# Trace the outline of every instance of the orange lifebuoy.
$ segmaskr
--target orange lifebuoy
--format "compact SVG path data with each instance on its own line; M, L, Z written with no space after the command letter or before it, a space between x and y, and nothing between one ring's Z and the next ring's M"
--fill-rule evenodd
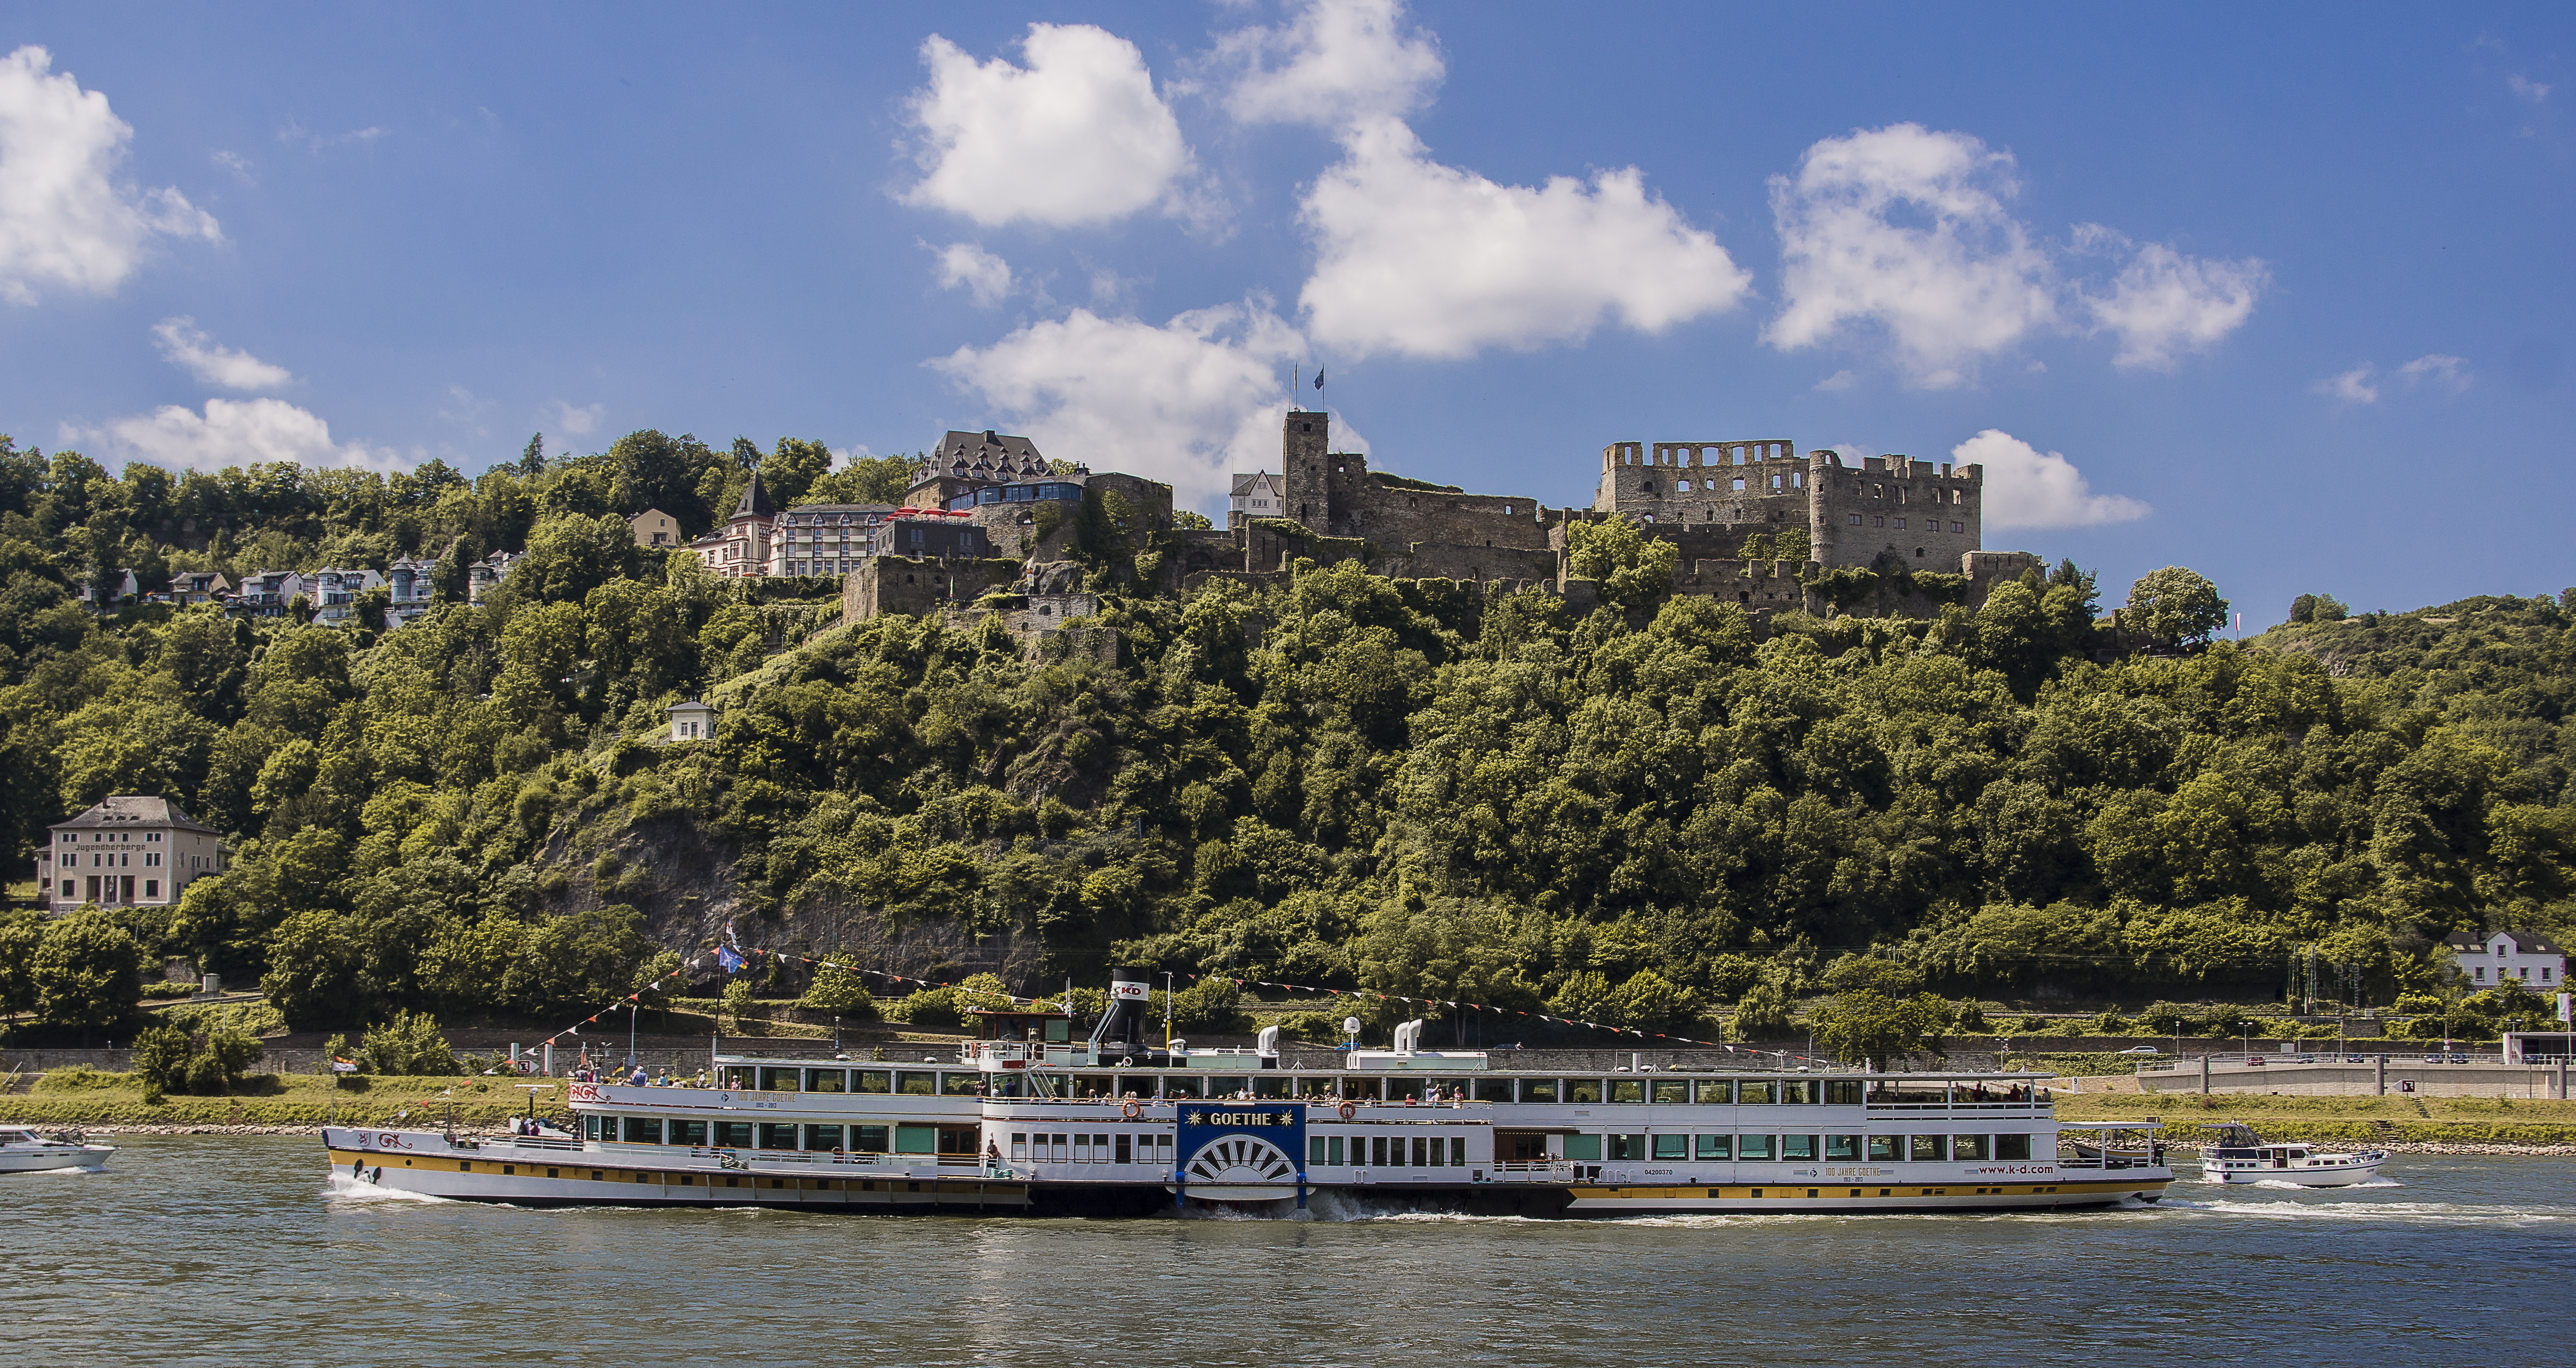
M1130 1098L1123 1103L1122 1110L1122 1115L1125 1119L1134 1120L1140 1117L1143 1109L1136 1099Z
M1344 1120L1351 1120L1355 1115L1356 1109L1354 1104L1349 1101L1343 1101L1338 1108L1338 1116Z

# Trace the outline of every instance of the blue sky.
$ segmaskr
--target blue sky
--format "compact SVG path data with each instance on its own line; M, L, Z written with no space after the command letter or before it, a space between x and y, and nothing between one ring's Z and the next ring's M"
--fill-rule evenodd
M551 449L594 450L635 427L912 452L952 427L1024 430L1052 454L1157 476L1212 509L1225 472L1271 461L1290 366L1327 365L1336 421L1383 469L1582 505L1607 442L1759 438L1989 465L1988 544L2098 567L2109 594L2168 562L2208 572L2256 627L2308 590L2394 610L2479 592L2549 593L2576 581L2567 536L2517 513L2576 495L2570 11L2564 6L1821 7L1332 4L696 8L10 5L0 20L0 431L108 460L492 464L544 430Z

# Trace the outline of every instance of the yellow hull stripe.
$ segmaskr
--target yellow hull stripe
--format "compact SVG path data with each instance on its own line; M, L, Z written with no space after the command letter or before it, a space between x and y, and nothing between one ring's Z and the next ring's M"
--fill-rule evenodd
M1625 1187L1576 1186L1567 1191L1576 1200L1694 1200L1835 1201L1941 1197L2102 1195L2164 1190L2171 1180L2161 1179L2129 1182L2095 1181L2044 1184L1836 1185L1753 1186Z

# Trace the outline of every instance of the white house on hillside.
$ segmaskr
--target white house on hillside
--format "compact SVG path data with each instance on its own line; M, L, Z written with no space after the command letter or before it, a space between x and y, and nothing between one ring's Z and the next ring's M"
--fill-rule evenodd
M2472 988L2493 988L2511 978L2534 992L2560 992L2565 982L2565 958L2560 949L2543 937L2526 932L2496 931L2483 936L2458 932L2445 939Z

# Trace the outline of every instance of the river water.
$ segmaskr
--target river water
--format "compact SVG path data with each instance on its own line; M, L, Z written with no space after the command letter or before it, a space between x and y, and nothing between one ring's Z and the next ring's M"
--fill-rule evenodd
M2576 1163L2561 1159L2399 1156L2382 1185L2331 1192L2182 1184L2155 1208L2059 1216L1715 1217L1582 1222L1427 1217L1331 1207L1306 1220L1190 1219L1108 1222L638 1210L531 1211L341 1190L309 1138L129 1137L104 1173L0 1176L0 1352L32 1364L1004 1364L1951 1364L2306 1363L2377 1365L2519 1362L2576 1331Z

